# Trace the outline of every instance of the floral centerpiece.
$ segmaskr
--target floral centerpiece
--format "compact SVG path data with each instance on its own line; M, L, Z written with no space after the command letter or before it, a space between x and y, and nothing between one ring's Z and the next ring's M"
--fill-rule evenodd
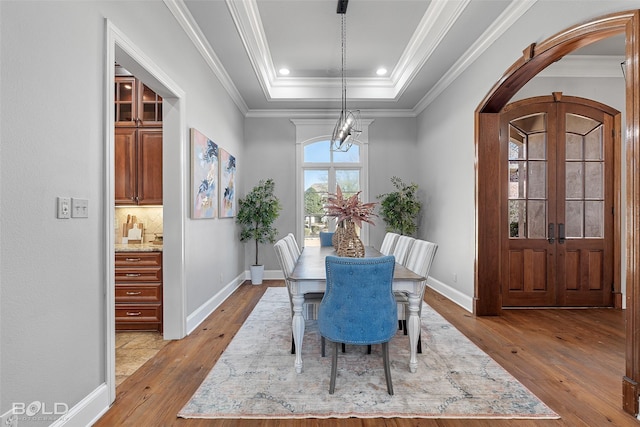
M337 185L336 194L330 194L325 205L326 215L330 217L335 217L337 221L338 226L334 235L333 243L339 256L364 257L364 246L357 234L355 227L362 228L362 223L364 222L375 225L370 217L377 216L374 211L377 202L367 203L362 202L359 197L360 191L345 199L339 185Z

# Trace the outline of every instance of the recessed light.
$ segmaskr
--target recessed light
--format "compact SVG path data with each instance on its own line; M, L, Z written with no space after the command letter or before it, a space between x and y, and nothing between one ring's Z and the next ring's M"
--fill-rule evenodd
M290 74L290 70L287 68L281 68L279 71L280 75L281 75L285 76Z
M382 67L378 69L377 69L376 73L378 76L382 76L387 74L387 69L383 67Z

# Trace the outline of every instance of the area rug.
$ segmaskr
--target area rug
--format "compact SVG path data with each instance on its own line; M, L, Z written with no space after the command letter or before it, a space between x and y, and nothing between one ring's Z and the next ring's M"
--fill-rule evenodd
M294 355L290 354L291 340L291 323L289 302L286 288L269 288L194 395L177 416L184 418L234 418L238 419L307 418L483 418L558 419L558 415L437 313L425 303L422 312L422 354L418 354L418 369L416 373L409 372L409 339L400 330L390 343L391 376L395 395L391 396L387 393L380 345L374 345L369 355L366 346L346 346L346 352L338 354L338 369L335 394L328 394L330 376L332 347L327 343L327 357L321 357L320 339L316 321L307 321L303 346L303 373L297 374L294 367Z

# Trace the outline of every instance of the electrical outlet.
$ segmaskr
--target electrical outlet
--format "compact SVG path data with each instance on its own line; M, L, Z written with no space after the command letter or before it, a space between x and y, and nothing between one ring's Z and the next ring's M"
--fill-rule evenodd
M88 199L71 198L71 218L88 218Z
M69 219L71 215L71 202L69 197L57 197L57 218L62 219Z
M13 413L13 410L9 410L0 417L0 426L5 427L18 427L18 419L17 415Z

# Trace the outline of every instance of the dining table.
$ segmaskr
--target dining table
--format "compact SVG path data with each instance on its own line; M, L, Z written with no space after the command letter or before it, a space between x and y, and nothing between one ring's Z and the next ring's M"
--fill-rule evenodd
M293 307L292 330L296 351L294 364L297 374L303 371L302 348L305 325L303 313L304 295L311 292L324 292L326 288L326 275L325 258L330 255L338 256L333 246L305 246L302 251L289 278L290 293ZM409 302L409 317L407 321L407 326L410 348L409 370L414 374L417 370L417 345L421 327L420 322L419 309L424 288L426 284L426 277L421 276L401 264L396 262L394 270L393 283L393 290L405 292L408 296ZM365 248L365 257L379 257L384 255L376 249L369 246Z

